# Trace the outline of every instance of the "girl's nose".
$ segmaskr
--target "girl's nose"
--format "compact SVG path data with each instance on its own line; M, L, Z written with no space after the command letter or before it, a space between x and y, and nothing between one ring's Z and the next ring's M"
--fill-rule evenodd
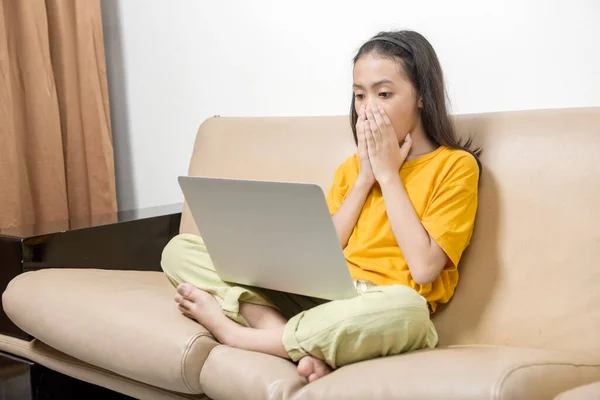
M372 100L371 99L368 103L367 107L370 109L377 109L379 105L378 102Z

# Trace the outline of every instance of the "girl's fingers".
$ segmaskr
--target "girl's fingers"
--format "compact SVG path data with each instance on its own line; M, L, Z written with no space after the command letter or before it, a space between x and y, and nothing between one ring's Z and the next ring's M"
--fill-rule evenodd
M361 140L361 136L363 136L364 132L364 123L363 123L359 112L355 127L358 144Z
M374 117L374 119L381 134L385 134L388 133L387 126L386 128L385 122L381 113L381 108L378 106L372 106L371 113Z
M384 109L380 106L378 106L378 108L382 117L384 124L389 127L389 126L393 125L391 123L391 121L387 115L387 114Z
M358 112L358 117L356 125L357 135L358 137L363 136L364 138L364 128L366 124L366 118L364 108L365 107L361 107Z
M361 108L358 113L358 118L356 126L357 136L359 146L361 145L365 145L365 134L364 130L365 124L365 118L364 107L361 107Z
M400 148L402 155L405 159L407 157L412 145L412 140L409 132L405 137L404 142Z
M365 121L365 116L364 107L361 107L358 111L357 115L358 113L357 125Z
M361 129L357 131L358 147L360 149L366 148L366 144L365 133L364 129Z
M366 108L366 116L367 120L365 125L369 125L371 133L376 144L380 142L381 140L381 133L377 124L375 120L374 114L370 108Z
M358 117L356 123L356 127L357 131L361 128L364 122L365 118L363 109L362 108L358 110L357 115Z
M367 147L368 148L370 152L371 151L375 150L375 139L374 139L372 130L370 125L367 121L364 125L364 131Z

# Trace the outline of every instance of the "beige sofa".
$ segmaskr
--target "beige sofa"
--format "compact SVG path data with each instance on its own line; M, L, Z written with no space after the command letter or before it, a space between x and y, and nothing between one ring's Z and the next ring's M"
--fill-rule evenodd
M10 319L37 339L29 342L9 337L0 337L0 350L33 360L59 372L142 399L390 399L395 398L418 399L569 399L600 398L600 359L600 108L500 113L456 116L456 123L461 134L471 133L484 148L480 203L474 237L460 267L461 277L455 297L433 317L440 334L439 348L349 365L310 385L297 376L293 363L267 355L239 350L218 344L204 328L180 314L173 303L174 290L161 273L75 269L31 272L15 277L3 295L3 306ZM355 150L346 116L291 118L210 118L200 127L188 173L218 176L317 182L327 190L335 167ZM181 222L181 232L198 232L186 208Z

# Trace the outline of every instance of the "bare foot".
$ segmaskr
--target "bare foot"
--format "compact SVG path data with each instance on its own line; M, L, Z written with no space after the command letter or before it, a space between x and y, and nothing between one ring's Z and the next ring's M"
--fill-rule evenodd
M312 382L332 372L332 368L323 361L318 359L311 356L306 356L301 359L298 365L297 370L299 375L307 378L308 382Z
M224 336L228 325L233 322L227 318L223 313L220 306L215 298L210 294L197 288L189 283L182 283L177 288L177 294L174 300L179 304L178 308L184 315L197 321L212 333L217 339L223 343L226 338Z

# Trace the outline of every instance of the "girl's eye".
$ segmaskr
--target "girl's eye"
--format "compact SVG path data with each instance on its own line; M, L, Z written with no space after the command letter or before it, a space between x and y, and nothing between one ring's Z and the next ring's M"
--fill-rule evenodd
M387 98L392 94L389 92L383 92L378 95L382 98Z
M360 100L364 99L364 94L356 94L354 95L355 99Z

